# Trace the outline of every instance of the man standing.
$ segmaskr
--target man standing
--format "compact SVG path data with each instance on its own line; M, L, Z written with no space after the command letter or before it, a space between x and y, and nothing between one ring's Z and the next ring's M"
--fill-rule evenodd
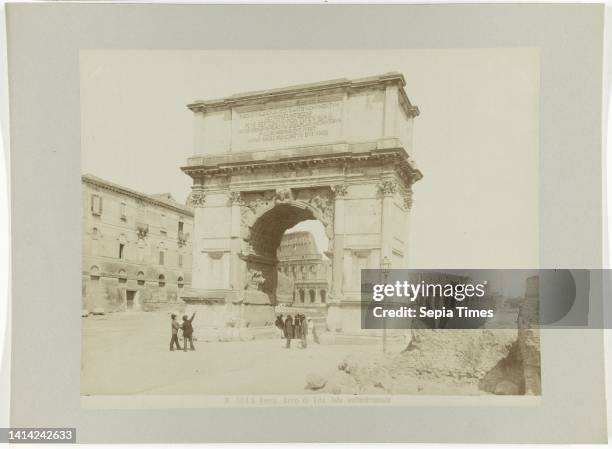
M301 315L300 320L301 334L302 348L306 348L307 346L308 325L306 319L305 315Z
M312 318L308 318L307 321L308 326L308 331L312 336L315 343L319 344L319 341L315 326L313 321Z
M288 315L285 321L284 325L284 333L286 340L286 348L290 348L291 340L294 336L294 330L293 319L291 315Z
M176 349L181 349L178 338L178 331L180 327L180 326L177 320L176 321L177 315L175 314L171 314L171 328L172 334L170 344L170 351L174 351L173 345L176 344Z
M187 315L183 315L183 322L180 328L183 330L184 346L184 351L187 352L187 340L190 344L190 350L195 350L192 339L193 331L192 322L195 316L195 311L189 320Z
M275 321L275 326L278 328L280 337L281 339L284 338L284 324L283 315L281 314L279 315L278 315Z

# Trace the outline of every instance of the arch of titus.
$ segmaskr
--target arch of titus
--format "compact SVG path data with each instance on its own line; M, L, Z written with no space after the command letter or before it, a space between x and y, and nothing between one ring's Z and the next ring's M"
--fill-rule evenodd
M389 73L378 76L351 80L342 79L236 95L221 99L195 102L187 106L194 113L195 133L195 152L182 170L194 180L189 202L195 209L192 287L182 299L191 307L204 309L198 316L201 327L267 329L275 320L274 309L278 304L276 292L278 274L276 252L284 232L301 221L315 219L322 223L329 238L332 269L332 283L327 304L327 324L330 331L353 332L360 329L360 269L379 267L386 256L395 269L407 267L409 216L412 200L412 184L422 177L411 159L413 120L420 112L409 100L404 89L405 81L400 73Z

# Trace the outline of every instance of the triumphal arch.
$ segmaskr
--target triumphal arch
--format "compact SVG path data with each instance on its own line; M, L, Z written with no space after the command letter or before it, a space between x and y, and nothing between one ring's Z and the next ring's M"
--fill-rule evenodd
M352 80L342 79L235 95L227 98L195 102L187 106L194 113L195 153L181 169L193 179L190 202L194 209L192 290L182 298L192 307L206 307L200 322L206 326L256 329L270 326L274 320L274 307L284 300L276 293L278 274L277 248L285 231L301 221L316 219L322 223L329 240L332 269L331 291L327 300L327 324L330 331L348 332L360 329L360 269L378 268L384 259L395 268L407 267L409 217L413 198L411 185L422 177L411 158L413 121L420 111L408 100L403 76L397 72Z

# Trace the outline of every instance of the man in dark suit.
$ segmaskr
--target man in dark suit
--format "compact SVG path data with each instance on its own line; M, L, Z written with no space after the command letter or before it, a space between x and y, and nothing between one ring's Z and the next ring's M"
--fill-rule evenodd
M291 340L294 336L294 330L293 319L291 315L288 315L285 321L284 332L284 333L286 340L286 348L290 348Z
M187 352L187 340L190 344L190 350L195 350L193 343L192 337L193 335L193 331L192 322L195 316L195 311L189 320L187 315L183 315L183 322L180 328L183 330L184 344L184 351Z

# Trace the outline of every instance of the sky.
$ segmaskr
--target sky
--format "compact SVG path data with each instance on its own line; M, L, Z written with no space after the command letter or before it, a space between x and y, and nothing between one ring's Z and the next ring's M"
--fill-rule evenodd
M340 78L355 78L395 71L402 73L407 83L405 89L412 103L420 107L421 115L415 119L412 156L425 178L414 185L414 204L411 217L409 263L415 268L538 268L538 130L539 54L536 49L358 50L238 50L234 51L150 50L81 50L82 171L146 193L170 192L178 201L185 201L190 189L190 179L178 169L193 152L193 113L185 107L193 101L220 98L237 93ZM321 236L316 235L318 246L322 246Z

